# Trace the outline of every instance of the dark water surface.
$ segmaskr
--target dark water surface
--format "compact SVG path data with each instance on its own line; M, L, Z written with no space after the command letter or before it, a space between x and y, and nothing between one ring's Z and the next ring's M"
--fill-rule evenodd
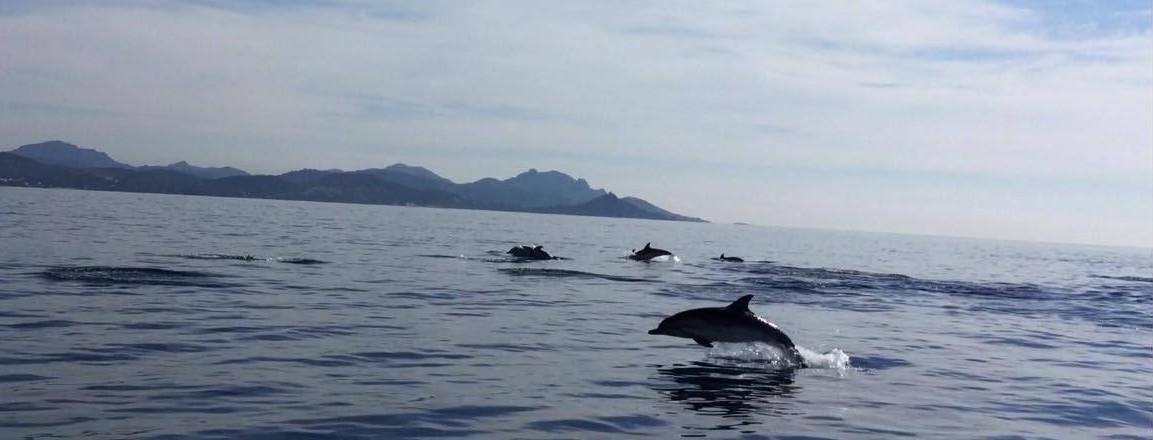
M899 438L1149 438L1153 433L1153 257L1149 250L471 211L55 190L0 188L0 438L331 439L466 437L486 438ZM816 368L777 370L773 351L760 346L724 345L708 350L688 340L646 335L663 316L691 307L720 306L748 292L756 295L751 308L787 331ZM509 262L501 252L518 243L540 243L565 261ZM675 252L680 260L645 264L621 258L648 241ZM746 264L711 261L721 252L746 258Z

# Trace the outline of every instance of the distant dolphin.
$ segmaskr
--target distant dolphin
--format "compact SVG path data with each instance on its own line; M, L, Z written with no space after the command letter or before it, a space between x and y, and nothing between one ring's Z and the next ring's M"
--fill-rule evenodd
M733 262L744 262L743 258L737 257L726 257L724 253L723 253L716 259L720 261Z
M520 246L516 246L510 249L507 253L515 257L529 259L554 259L548 252L544 251L541 245L532 246L522 245Z
M749 310L748 305L754 295L745 295L726 307L699 308L680 312L663 320L655 329L648 331L649 335L666 335L676 337L693 339L697 344L711 348L713 342L759 342L767 344L781 351L790 364L805 367L804 360L789 337L775 325L759 317Z
M666 250L651 247L651 242L646 244L639 252L634 249L629 257L631 259L639 261L647 261L660 256L668 255L672 255L672 253Z

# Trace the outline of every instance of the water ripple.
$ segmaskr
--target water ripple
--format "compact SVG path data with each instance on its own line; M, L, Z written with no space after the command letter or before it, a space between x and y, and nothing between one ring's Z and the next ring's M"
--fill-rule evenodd
M229 287L233 285L214 280L215 275L203 272L143 267L89 266L77 266L73 267L53 267L40 273L46 279L57 281L72 281L108 285L117 284L140 285L204 287L212 288Z
M0 438L292 439L471 438L875 438L1146 438L1153 423L1153 353L1148 346L1153 328L1153 254L1140 250L815 231L431 209L0 188L0 211L16 212L22 223L0 230ZM724 304L744 294L756 294L754 310L788 330L813 368L790 369L756 346L702 348L687 341L645 334L650 327L675 311ZM485 251L530 237L572 258L520 264ZM680 262L641 264L620 258L634 243L651 240L677 249ZM743 265L710 261L721 251L750 257Z
M528 276L550 278L568 278L601 279L611 281L643 283L653 282L653 280L595 273L575 270L544 268L502 268L497 271L514 276Z

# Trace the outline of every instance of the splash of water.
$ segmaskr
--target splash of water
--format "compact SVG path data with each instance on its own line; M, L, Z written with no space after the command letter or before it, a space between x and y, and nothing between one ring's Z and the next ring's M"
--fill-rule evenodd
M798 351L810 368L844 370L851 368L851 357L841 349L835 348L825 353L820 353L806 348L802 346L797 346Z
M791 364L781 351L769 345L753 343L714 343L714 347L708 351L708 357L712 359L751 364L761 364L769 368L792 368L798 366ZM821 369L847 370L851 365L851 357L839 348L835 348L825 353L820 353L798 345L797 349L808 368Z

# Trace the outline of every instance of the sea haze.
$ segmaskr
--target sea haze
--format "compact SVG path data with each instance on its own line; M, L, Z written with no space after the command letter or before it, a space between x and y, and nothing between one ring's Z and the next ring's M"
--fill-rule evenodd
M1153 255L1150 250L517 213L48 189L0 187L0 438L357 439L469 436L476 438L846 438L1148 438L1153 427ZM720 306L744 294L755 294L751 309L786 330L815 368L780 371L770 350L733 344L707 349L684 339L646 335L663 317L686 308ZM562 260L513 262L503 252L516 244L540 244ZM648 242L677 254L672 261L645 263L622 258ZM745 264L714 261L720 253L745 258Z

